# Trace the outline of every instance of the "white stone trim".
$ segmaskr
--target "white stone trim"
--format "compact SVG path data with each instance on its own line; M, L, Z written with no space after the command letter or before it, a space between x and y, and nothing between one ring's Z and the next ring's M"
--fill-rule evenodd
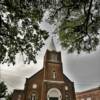
M62 95L59 89L55 88L53 88L49 89L49 91L47 93L47 100L49 100L50 97L57 97L59 99L57 100L62 100Z
M44 82L53 83L63 84L65 82L63 81L58 81L48 80L44 80Z

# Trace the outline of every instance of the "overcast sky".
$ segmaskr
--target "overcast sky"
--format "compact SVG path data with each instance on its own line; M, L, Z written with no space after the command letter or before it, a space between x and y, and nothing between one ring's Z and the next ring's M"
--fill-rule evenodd
M61 49L58 43L58 41L55 36L54 39L54 40L57 51L61 51L63 64L63 71L68 78L75 83L75 91L83 91L92 88L100 86L100 49L98 46L98 49L96 51L89 54L87 54L83 53L79 55L77 54L67 54L67 52ZM1 80L3 80L7 85L9 90L16 89L22 89L24 88L25 80L26 77L30 77L42 68L43 68L43 58L46 50L48 46L49 41L50 37L46 42L46 44L39 53L39 56L37 56L37 62L39 63L35 64L32 63L28 65L23 64L23 57L19 54L16 59L16 64L17 65L13 66L12 65L8 67L7 64L1 65L0 66L0 76ZM54 26L50 26L50 25L46 23L42 23L41 26L41 28L46 29L48 30L50 34L53 32Z

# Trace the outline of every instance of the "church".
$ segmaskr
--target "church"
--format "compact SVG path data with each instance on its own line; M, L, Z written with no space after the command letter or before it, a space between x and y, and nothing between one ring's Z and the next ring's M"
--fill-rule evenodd
M54 44L53 39L51 39L48 49L46 51L44 56L43 67L42 69L32 76L28 78L26 78L25 87L24 85L24 90L14 90L12 97L12 100L76 100L75 95L74 84L68 77L64 75L63 70L62 58L61 57L61 52L57 51Z

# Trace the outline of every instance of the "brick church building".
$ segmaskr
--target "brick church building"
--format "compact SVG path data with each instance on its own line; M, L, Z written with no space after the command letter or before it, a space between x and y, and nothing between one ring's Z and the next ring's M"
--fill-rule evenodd
M68 78L68 77L64 75L63 70L63 66L61 56L61 52L58 52L55 47L53 40L52 38L49 45L49 47L46 51L44 58L43 67L42 69L32 76L26 79L26 81L25 85L24 90L14 90L12 98L12 100L76 100L75 96L74 83L69 79Z

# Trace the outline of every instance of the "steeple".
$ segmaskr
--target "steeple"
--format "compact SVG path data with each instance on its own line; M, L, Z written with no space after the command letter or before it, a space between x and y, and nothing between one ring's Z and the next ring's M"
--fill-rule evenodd
M49 42L48 49L48 50L52 51L56 51L56 48L54 44L53 37L52 37Z

